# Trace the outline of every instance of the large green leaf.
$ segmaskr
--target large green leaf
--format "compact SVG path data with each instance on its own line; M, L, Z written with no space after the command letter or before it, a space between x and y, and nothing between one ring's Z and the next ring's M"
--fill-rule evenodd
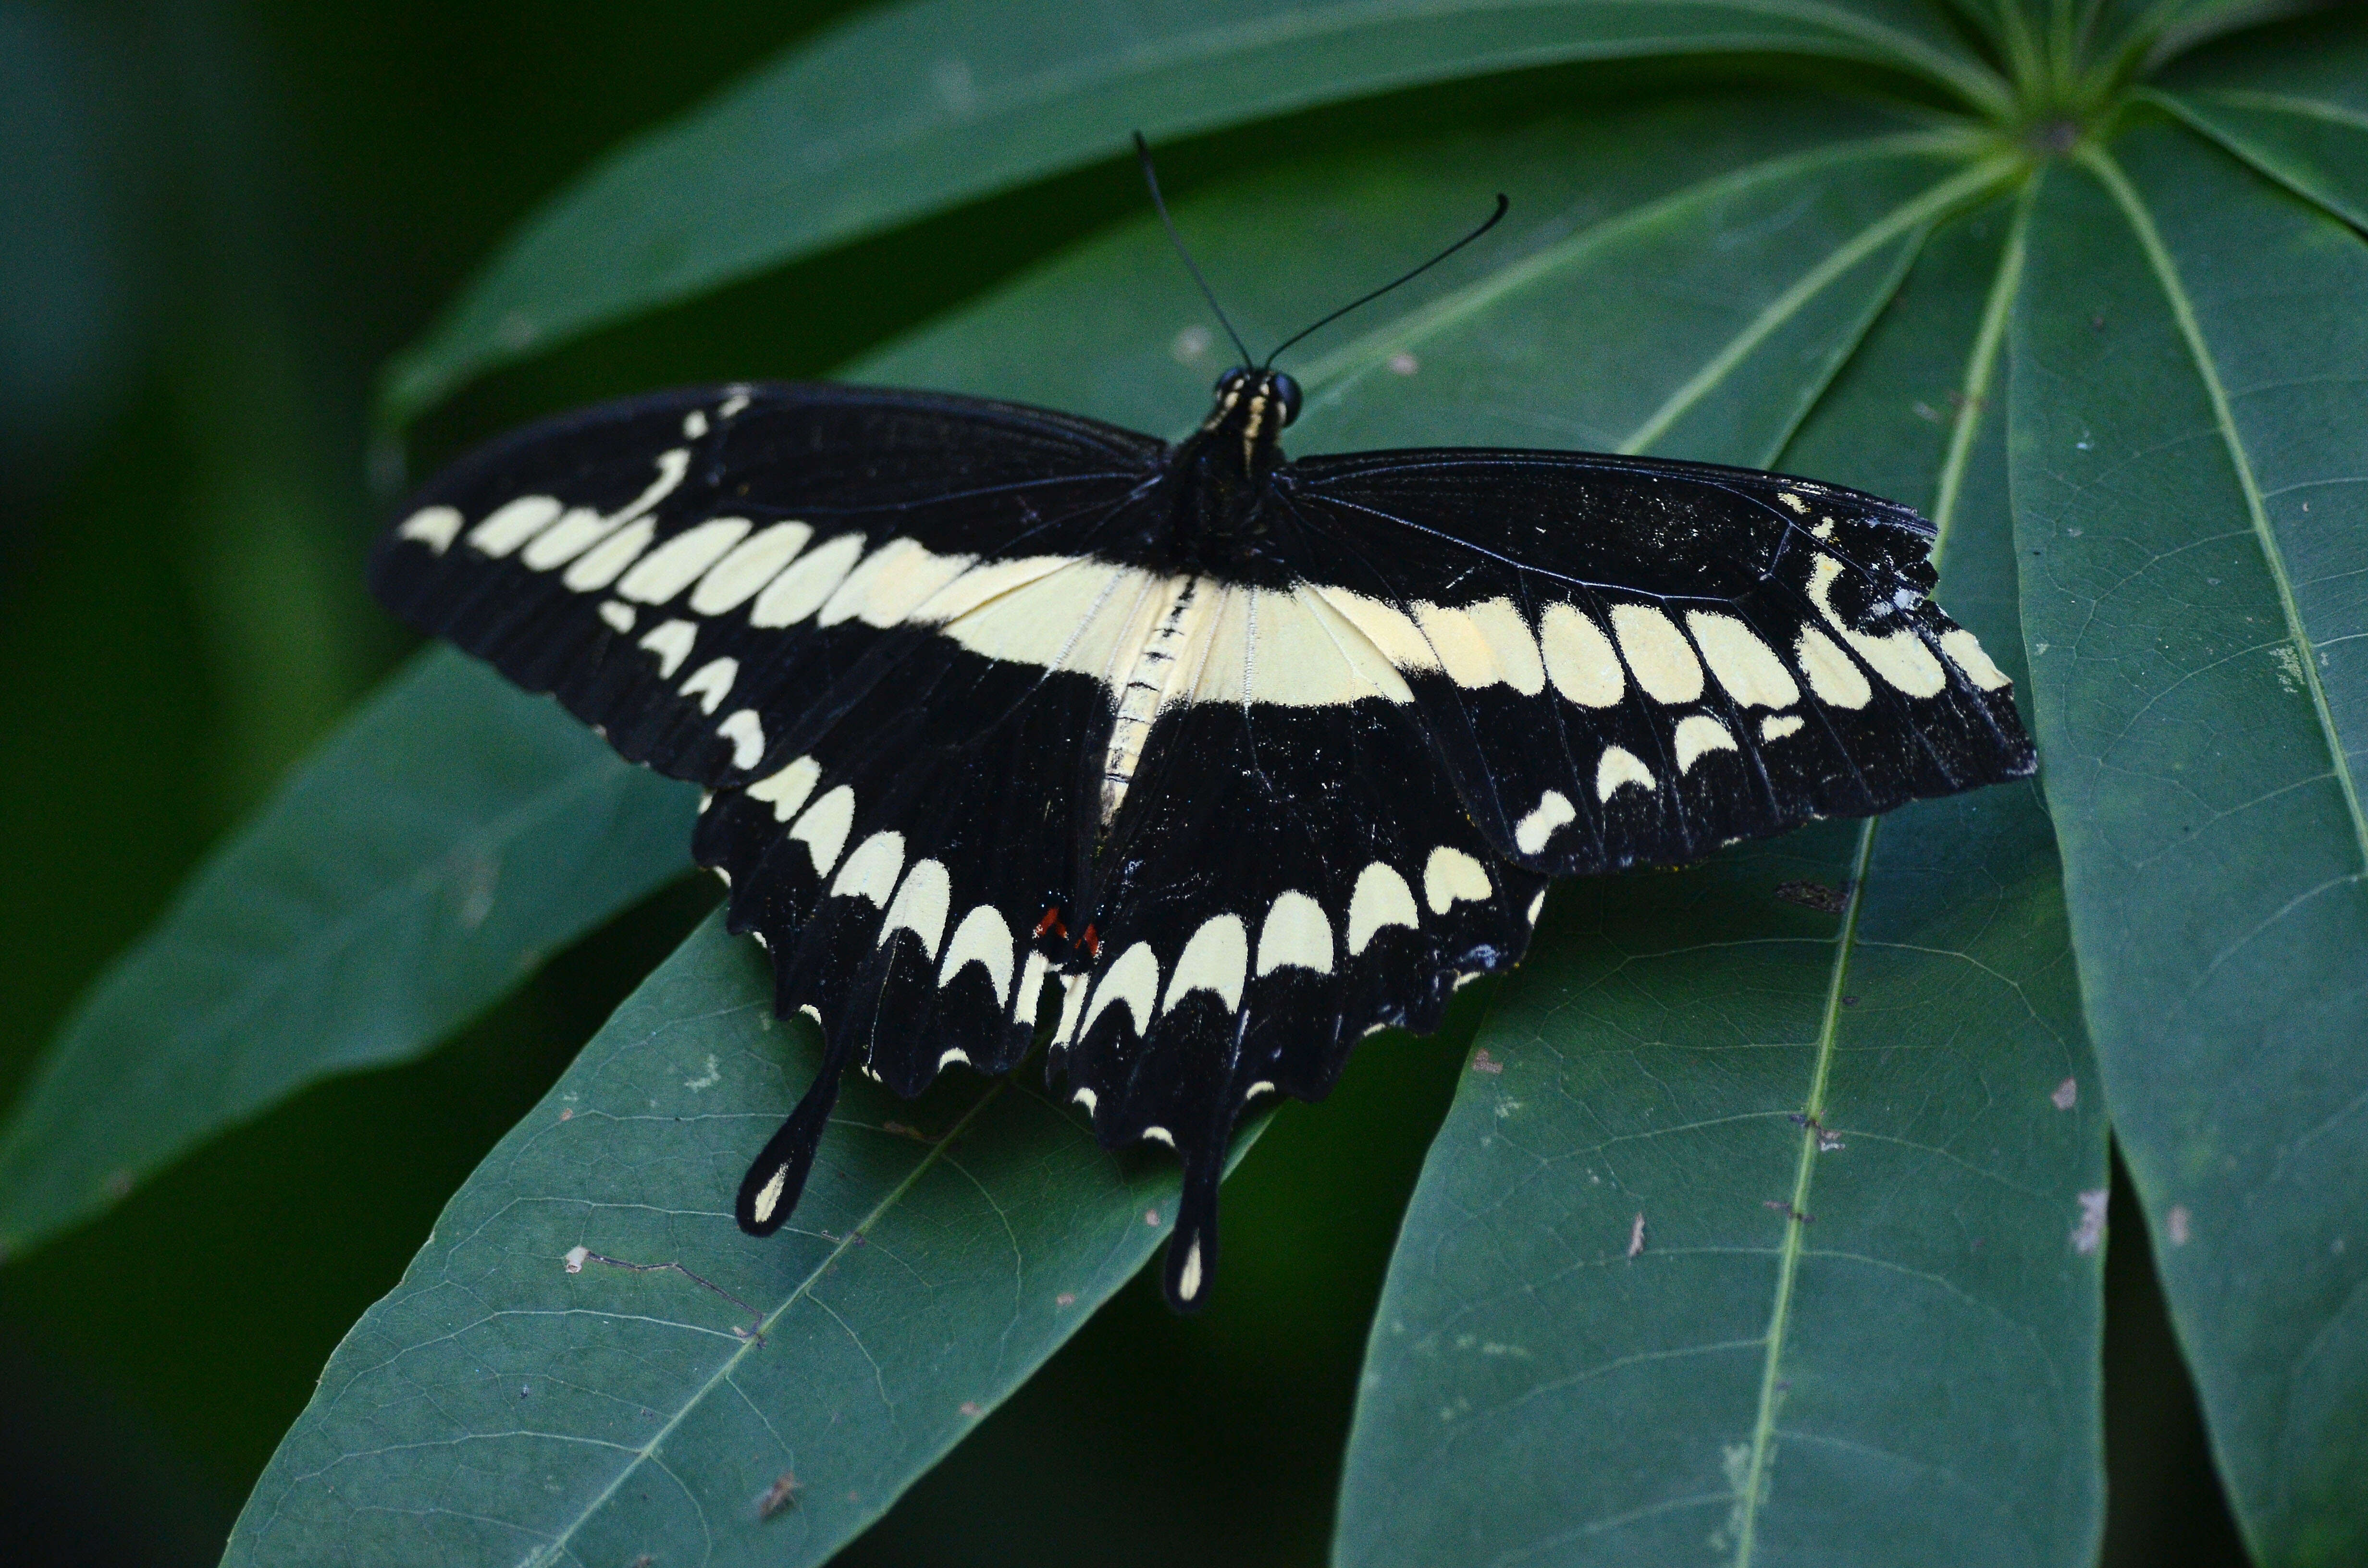
M685 869L693 801L686 789L630 767L550 703L523 696L472 662L444 652L426 655L360 711L198 876L155 930L119 961L70 1020L0 1141L0 1254L12 1253L116 1200L158 1165L326 1075L412 1059L518 983L547 955Z
M2160 88L2145 94L2263 171L2362 228L2368 228L2368 40L2354 27L2339 30L2323 23L2307 28L2281 29L2182 62Z
M1341 1501L1340 1562L2087 1562L2100 1522L2098 1234L2080 1226L2105 1187L2104 1124L2081 1031L2051 834L2035 789L2021 785L1907 808L1876 823L1825 825L1677 876L1639 874L1557 894L1533 960L1509 986L1426 1166L1377 1318ZM1869 486L1931 507L1943 522L1941 597L2012 665L2017 640L2001 429L1989 392L2015 262L2000 206L1937 236L1894 306L1782 460L1785 469ZM1778 890L1804 881L1848 896L1838 915L1801 909Z
M750 1152L794 1102L821 1057L812 1025L774 1019L763 954L711 919L624 1006L454 1198L401 1284L350 1333L241 1515L227 1564L575 1562L814 1563L860 1530L1133 1274L1171 1225L1178 1180L1172 1161L1112 1157L1022 1074L997 1083L958 1073L913 1105L858 1079L848 1085L792 1227L762 1244L739 1233L727 1200ZM768 1508L763 1501L786 1476L798 1489Z
M2087 1004L2118 1134L2145 1204L2174 1320L2196 1376L2223 1471L2250 1543L2271 1563L2358 1562L2368 1543L2368 831L2358 786L2368 718L2368 248L2359 236L2179 130L2157 125L2046 179L2033 219L2029 281L2014 322L2012 479L2036 710Z
M1130 126L1165 138L1406 85L1571 60L1755 51L1862 60L1927 75L1975 106L2001 108L2006 89L1921 0L1148 0L1106 11L1045 0L926 0L859 19L786 55L700 110L622 150L551 203L520 233L433 333L390 368L389 410L404 417L486 367L824 247L1120 151Z

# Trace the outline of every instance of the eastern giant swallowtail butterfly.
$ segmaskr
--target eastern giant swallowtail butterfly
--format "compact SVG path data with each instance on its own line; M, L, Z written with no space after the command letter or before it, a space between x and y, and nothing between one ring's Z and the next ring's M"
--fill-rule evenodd
M658 393L557 417L493 444L439 475L377 546L371 583L387 605L596 725L623 756L708 790L692 852L729 882L728 922L769 951L780 1010L814 1013L825 1043L820 1074L742 1183L738 1222L762 1236L792 1212L844 1068L855 1064L908 1097L953 1063L1002 1074L1029 1052L1042 1004L1059 999L1049 1063L1110 1148L1152 1139L1181 1155L1185 1194L1165 1267L1170 1301L1196 1305L1215 1266L1217 1181L1235 1119L1264 1096L1322 1098L1358 1038L1387 1026L1430 1030L1456 983L1520 959L1552 878L1695 860L1730 841L2031 774L2035 762L1999 669L1930 600L1931 527L1907 507L1827 483L1702 464L1577 453L1445 449L1284 459L1299 389L1244 354L1198 431L1178 444L1038 407L928 392L830 385L746 384Z

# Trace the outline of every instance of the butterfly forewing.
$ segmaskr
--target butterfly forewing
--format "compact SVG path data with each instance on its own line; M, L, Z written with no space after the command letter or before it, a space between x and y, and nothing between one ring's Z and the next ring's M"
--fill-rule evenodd
M1357 608L1398 665L1462 798L1498 854L1559 876L1696 859L1725 843L1829 815L1860 814L2030 772L2032 758L1998 671L1929 599L1930 527L1907 508L1851 491L1746 471L1566 453L1377 452L1294 464L1277 483L1314 574L1366 601Z

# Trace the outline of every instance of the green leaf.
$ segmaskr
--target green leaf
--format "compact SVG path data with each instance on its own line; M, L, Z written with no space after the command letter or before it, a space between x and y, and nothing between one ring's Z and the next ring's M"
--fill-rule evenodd
M2081 1028L2051 834L2034 789L2020 785L1911 807L1871 824L1828 824L1675 876L1645 872L1558 892L1531 960L1509 984L1424 1171L1377 1317L1342 1495L1339 1562L1806 1561L1844 1563L2090 1562L2100 1521L2098 1233L2081 1221L2104 1195L2105 1129ZM1941 597L2013 667L2017 629L1994 367L2015 266L2001 207L1945 229L1782 460L1785 469L1870 486L1931 508L1944 524ZM1849 895L1839 916L1797 906L1803 881Z
M1399 87L1565 61L1763 51L1870 62L1930 77L1974 106L2002 108L2007 89L1918 0L1327 0L1293 6L1274 0L1150 0L1105 16L1051 0L930 0L863 17L796 49L684 119L620 151L530 220L432 334L390 367L385 403L401 420L489 367L837 243L1121 152L1128 127L1162 140Z
M1551 324L1574 298L1615 297L1639 277L1719 298L1654 375L1631 378L1634 426L1686 388L1685 414L1773 391L1776 425L1751 426L1770 451L1883 302L1905 254L1937 213L1975 192L1962 142L1877 115L1757 92L1485 136L1446 136L1290 166L1190 201L1178 214L1250 323L1304 321L1336 298L1343 268L1385 275L1405 253L1406 229L1468 210L1475 161L1532 195L1538 215L1491 251L1376 307L1377 324L1345 351L1343 376L1411 331L1440 371L1360 377L1326 403L1334 426L1417 440L1506 388L1547 383L1544 410L1575 388L1565 366L1528 358L1487 390L1470 374L1469 349ZM813 1275L812 1247L786 1257L737 1237L723 1203L751 1146L803 1080L750 1055L764 1009L738 1006L734 955L709 955L702 937L586 1052L560 1094L625 1073L614 1103L637 1108L636 1138L698 1141L696 1153L664 1161L575 1130L581 1102L553 1100L479 1170L438 1233L523 1262L499 1281L498 1322L567 1326L579 1280L552 1262L575 1243L637 1263L676 1261L794 1324L827 1317L791 1350L778 1332L766 1350L713 1341L704 1349L782 1369L791 1382L750 1397L799 1452L780 1466L855 1502L750 1536L746 1550L825 1551L869 1519L967 1426L960 1402L990 1408L1144 1255L1137 1187L1119 1182L1068 1122L1013 1085L977 1126L1010 1126L1009 1168L1030 1177L957 1214L937 1199L860 1222L914 1167L879 1167L799 1218L834 1234L911 1223L886 1251L922 1269L944 1312L914 1338L913 1274L898 1271L869 1294L795 1293ZM1156 427L1188 421L1204 403L1208 372L1178 335L1199 313L1156 222L1146 216L860 369L863 376L1020 395ZM526 1473L523 1449L487 1450L462 1472L433 1458L503 1404L462 1415L459 1429L372 1427L376 1410L459 1410L447 1390L413 1403L381 1379L348 1394L341 1367L442 1363L449 1280L481 1277L437 1242L358 1335L251 1506L244 1536L258 1561L300 1560L327 1531L370 1539L368 1520L338 1513L361 1491L373 1508L487 1512L449 1502L456 1475ZM556 1513L501 1513L527 1552L567 1536L565 1551L632 1558L630 1538L686 1539L700 1527L638 1455L653 1434L636 1427L619 1468L568 1438ZM658 1358L635 1340L631 1366L665 1368L662 1389L624 1362L570 1365L584 1398L657 1411L681 1433L753 1418L706 1392L719 1361ZM662 1444L716 1532L750 1524L764 1462L677 1436ZM1015 1319L1006 1224L1023 1236L1024 1274L1079 1278L1076 1312ZM614 1245L576 1232L526 1242L507 1227L611 1210L629 1237ZM951 1124L855 1098L850 1119ZM962 1390L923 1420L905 1388ZM465 1333L452 1364L475 1368L497 1358ZM975 1279L928 1248L991 1258ZM1137 1181L1172 1187L1172 1166L1154 1157ZM825 1160L860 1160L862 1144L833 1136ZM1746 244L1713 245L1722 225L1748 222ZM1574 214L1602 239L1568 250ZM291 1509L310 1522L266 1551ZM666 1106L689 1103L708 1115L677 1125ZM972 1362L945 1361L950 1344L976 1347ZM523 1342L505 1365L538 1365ZM889 1423L874 1379L897 1406ZM1112 1223L1133 1249L1111 1251Z
M2240 1522L2259 1556L2273 1564L2358 1562L2368 1541L2368 837L2358 779L2368 733L2368 244L2177 129L2156 126L2046 179L2034 214L2029 282L2013 323L2013 488L2036 710L2087 1005L2117 1131L2148 1216L2159 1268Z
M2343 28L2280 29L2184 62L2161 89L2143 94L2268 175L2359 227L2368 228L2368 37L2355 25Z
M910 1104L851 1078L791 1227L761 1244L738 1233L728 1199L749 1155L800 1095L821 1059L812 1025L774 1019L763 954L712 919L620 1009L558 1084L457 1193L402 1281L349 1335L241 1515L225 1563L578 1562L816 1563L862 1529L1132 1275L1171 1226L1178 1179L1173 1160L1109 1155L1076 1115L1045 1100L1030 1069L994 1083L958 1072ZM786 1475L799 1483L793 1502L766 1517L759 1501Z
M686 789L632 767L550 703L522 695L472 661L440 651L424 656L362 710L193 881L156 929L114 965L69 1021L0 1141L0 1254L12 1254L120 1199L142 1176L324 1076L413 1059L516 983L547 955L684 869L693 801Z

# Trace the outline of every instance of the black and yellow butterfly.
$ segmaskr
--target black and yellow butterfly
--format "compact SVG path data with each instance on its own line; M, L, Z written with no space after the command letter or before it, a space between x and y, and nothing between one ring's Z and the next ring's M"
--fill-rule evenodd
M1199 431L1176 444L1074 415L969 397L831 385L751 384L666 392L558 417L490 445L434 480L377 547L371 583L392 609L560 700L631 758L709 790L692 848L730 883L728 922L769 950L780 1011L812 1011L826 1042L821 1074L742 1184L739 1223L765 1235L790 1216L848 1065L912 1096L951 1063L1002 1074L1028 1053L1042 1006L1059 1005L1049 1061L1107 1147L1156 1140L1182 1156L1186 1194L1166 1262L1169 1300L1197 1304L1216 1262L1216 1187L1234 1123L1261 1096L1323 1096L1358 1038L1385 1026L1431 1029L1456 983L1521 958L1551 878L1694 860L1732 841L2031 774L2036 763L1998 668L1929 599L1930 526L1904 506L1811 481L1691 463L1550 451L1414 449L1286 460L1277 441L1301 401L1289 376L1248 366L1227 373Z

